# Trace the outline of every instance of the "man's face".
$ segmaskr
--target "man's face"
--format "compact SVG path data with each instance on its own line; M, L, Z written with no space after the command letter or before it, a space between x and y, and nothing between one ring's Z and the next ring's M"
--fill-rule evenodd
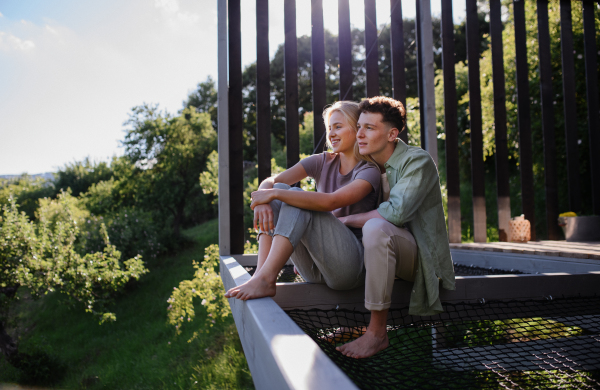
M358 128L357 139L360 155L376 155L384 150L388 146L389 142L393 142L397 135L397 129L390 129L390 125L382 122L383 115L379 113L371 113L365 112L360 115L358 122Z

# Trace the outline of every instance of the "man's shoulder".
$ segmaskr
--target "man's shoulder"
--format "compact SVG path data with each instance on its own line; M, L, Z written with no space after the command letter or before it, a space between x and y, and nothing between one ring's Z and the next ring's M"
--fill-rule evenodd
M391 160L389 165L395 166L399 169L404 166L408 164L415 164L425 166L430 166L435 167L433 160L428 152L420 147L407 145L404 145L402 152L397 154L397 158Z

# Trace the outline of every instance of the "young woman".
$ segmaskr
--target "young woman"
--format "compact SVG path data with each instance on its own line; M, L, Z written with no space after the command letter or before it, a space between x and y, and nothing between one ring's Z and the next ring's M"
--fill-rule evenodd
M257 191L253 192L251 207L254 211L254 226L259 229L259 245L257 269L251 280L226 292L225 297L244 300L276 295L276 276L290 257L301 276L308 282L325 284L334 289L349 289L365 284L362 237L362 229L347 228L338 218L373 210L377 205L380 183L380 171L374 163L366 161L358 152L356 145L357 122L360 114L357 102L340 101L327 108L322 117L328 125L328 143L333 151L311 156L276 176L264 180ZM313 177L316 182L317 192L306 192L290 186L308 176Z

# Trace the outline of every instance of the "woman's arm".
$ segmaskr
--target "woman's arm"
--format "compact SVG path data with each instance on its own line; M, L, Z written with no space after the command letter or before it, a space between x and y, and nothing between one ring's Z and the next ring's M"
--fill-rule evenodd
M268 178L262 181L259 187L259 190L271 190L275 183L283 183L291 185L307 177L307 174L302 164L298 163L294 165L294 166L279 174ZM271 207L268 203L262 204L252 208L254 211L254 228L256 229L260 226L261 231L270 231L274 229L273 214Z
M374 189L368 181L360 179L356 179L349 184L332 193L327 193L296 191L281 190L277 189L265 190L259 190L252 193L252 209L262 204L266 204L276 199L296 207L309 210L320 211L330 211L353 204L359 201L369 194Z

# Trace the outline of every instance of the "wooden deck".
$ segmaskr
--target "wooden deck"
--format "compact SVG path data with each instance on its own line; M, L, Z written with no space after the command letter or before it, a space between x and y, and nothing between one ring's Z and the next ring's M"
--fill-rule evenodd
M600 260L600 242L568 242L564 241L532 241L525 243L501 242L479 243L472 243L450 244L451 249L496 252L523 254L529 255L544 256L561 257L575 259L583 259Z

